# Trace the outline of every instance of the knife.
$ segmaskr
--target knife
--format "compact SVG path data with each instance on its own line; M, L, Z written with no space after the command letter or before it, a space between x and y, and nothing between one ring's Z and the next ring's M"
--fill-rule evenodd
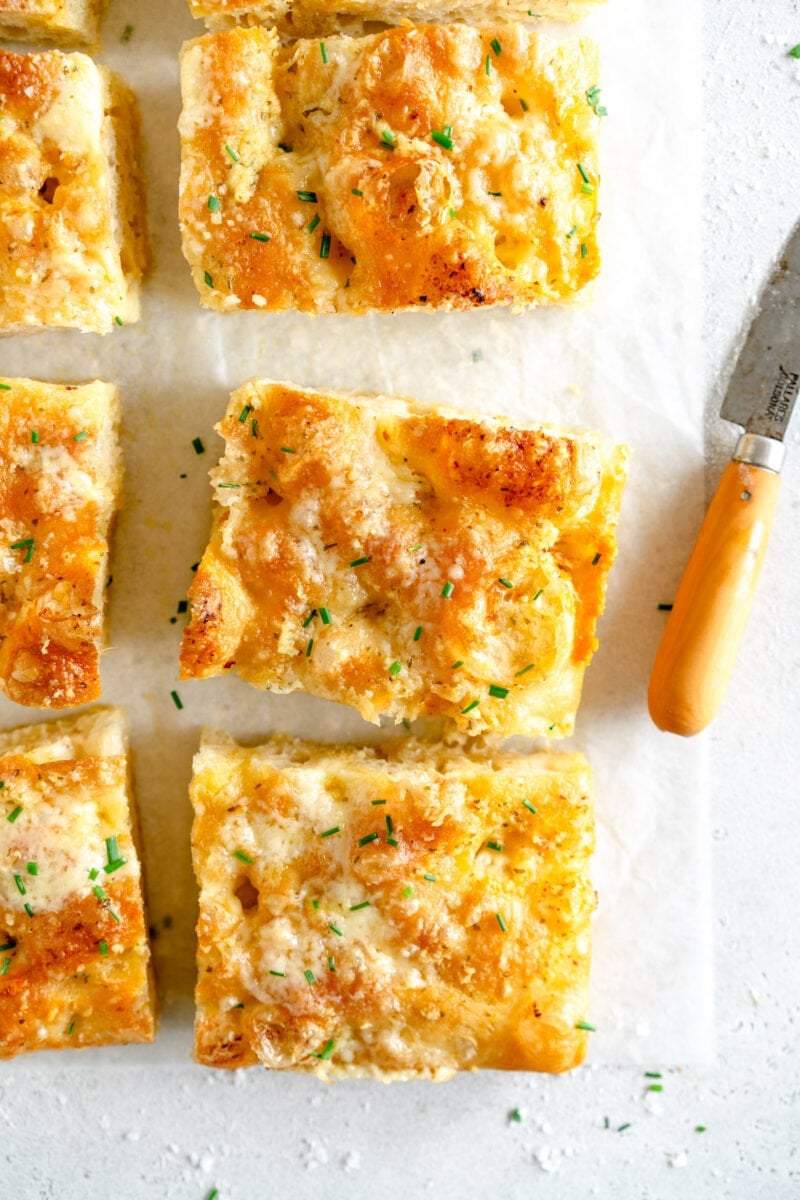
M705 518L670 613L650 679L648 701L651 718L661 730L689 737L703 730L716 715L732 673L745 630L776 509L785 452L784 439L800 387L800 224L794 231L762 295L758 311L736 365L720 416L744 429Z

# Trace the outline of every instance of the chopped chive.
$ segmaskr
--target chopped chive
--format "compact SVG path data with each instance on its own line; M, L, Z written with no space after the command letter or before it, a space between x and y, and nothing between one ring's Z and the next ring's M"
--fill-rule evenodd
M108 952L108 946L106 940L101 940L99 943L99 951L102 956L106 956Z
M312 655L314 644L314 639L310 638L307 644L305 654L306 658L310 658Z
M662 1079L662 1073L658 1072L646 1071L644 1074L645 1078L656 1079Z
M523 112L528 112L529 108L528 104L524 98L520 98L519 102Z
M590 183L590 177L584 166L581 162L577 162L577 168L579 172L584 183Z
M114 320L117 325L121 327L123 326L123 322L122 318L117 315L117 316L114 317Z
M219 1194L219 1189L213 1188L206 1198L206 1200L218 1200Z
M302 626L303 629L307 628L308 626L317 614L317 609L312 609L308 616L303 623Z
M515 673L515 677L519 677L524 675L533 669L534 669L535 663L531 663L526 666Z
M349 911L358 911L367 907L371 906L371 900L366 900L350 907Z
M489 191L488 194L494 197L502 197L503 192L499 191ZM474 361L481 361L478 359L474 359Z
M363 197L363 190L356 188L352 188L350 193L358 197Z
M254 231L249 234L250 239L255 240L259 242L266 243L271 240L271 236L263 233Z
M319 43L322 61L324 64L328 64L328 57L326 47L324 41Z
M34 861L29 861L26 865L26 869L28 874L32 876L38 876L38 864Z
M538 810L528 799L523 799L522 803L524 807L534 814L538 814Z
M372 806L386 805L387 801L386 799L379 799L371 801Z
M673 604L669 603L660 603L657 607L657 611L663 611L667 612L673 610Z
M588 247L585 243L581 243L580 248L581 257L584 259L588 257Z
M229 157L231 158L234 163L238 163L240 161L240 157L238 154L230 145L226 144L224 148Z
M571 229L566 235L568 239L573 238L578 231L578 226L574 225Z
M446 150L449 151L453 150L454 144L452 138L448 133L434 129L431 133L432 140Z
M74 1031L75 1025L76 1024L75 1019L72 1019L66 1031L66 1036L67 1038L71 1037Z
M507 931L507 926L505 921L501 913L498 912L494 915L496 916L497 923L501 931L504 933Z
M494 698L505 699L509 694L510 689L497 685L492 684L489 688L489 695Z
M444 598L450 598L455 590L455 584L448 580L443 587L440 595Z
M402 894L404 898L410 898L413 894L413 885L408 885L402 889Z
M92 868L88 874L89 879L93 881L96 880L100 872L98 868Z
M476 699L467 706L461 710L461 715L467 715L480 705L480 699Z
M16 948L16 942L12 939L1 945L0 946L0 952L7 951Z
M319 607L319 615L324 625L329 625L333 622L329 611L327 607Z
M30 562L33 556L35 545L35 541L33 537L21 540L9 546L11 550L24 549L27 551L24 559L24 563Z
M30 918L34 918L34 912L30 904L27 901L24 905L25 910L27 914Z
M120 39L120 43L127 44L130 40L134 31L134 27L130 24L127 24L123 30Z
M796 59L800 59L800 44L797 44L788 51L788 55Z
M296 454L296 449L285 446L280 446L280 452L288 454Z
M233 856L243 863L249 865L253 864L254 859L249 856L244 852L240 850L233 851Z
M487 54L485 60L485 73L488 77L491 75L491 56Z
M270 975L278 977L285 978L285 972L278 971L274 970L270 970L269 973Z
M116 861L120 857L118 843L116 835L105 839L106 850L107 854L107 861L110 862Z
M312 908L316 911L318 911L320 907L320 902L318 898L314 898L312 901Z
M413 553L422 550L422 544L417 544L409 548L409 552Z
M623 1132L631 1127L631 1122L626 1122L619 1126L616 1131L619 1133Z
M587 1021L582 1020L576 1024L576 1028L583 1031L592 1032L596 1032L596 1027L592 1024Z
M330 837L340 832L340 826L337 826L328 829L324 831L319 835L322 839Z
M312 219L309 223L306 228L309 233L313 233L314 231L320 223L321 219L318 212Z
M503 578L498 578L498 583L507 589L512 589L515 585L507 579Z
M105 865L103 869L105 874L111 874L122 868L126 864L127 860L121 857L112 861Z
M321 1052L315 1052L313 1056L321 1060L329 1060L335 1045L335 1039L330 1039Z
M11 385L10 385L4 383L0 384L0 390L7 391L8 391L12 390Z
M176 690L172 690L170 694L175 706L178 710L182 710L184 706L182 701L179 695Z
M38 430L31 430L31 441L34 445L39 443L39 434Z
M451 669L454 670L460 669L464 664L464 660L458 660L452 664Z
M437 876L430 874L424 874L423 877L426 881L433 882L437 882Z
M327 960L328 964L328 968L329 972L335 972L335 960L333 955L329 955Z
M177 607L177 613L181 615L185 614L188 610L188 600L183 599L178 602Z
M423 627L421 625L416 628L413 637L414 642L419 641L423 631Z
M0 967L0 976L5 976L8 972L11 965L12 958L6 957Z
M381 130L381 142L389 148L393 150L395 149L396 135L391 131L387 129Z
M331 241L331 236L327 232L322 236L319 254L320 259L325 259L329 258Z
M392 836L394 831L393 822L391 815L387 814L385 818L387 828L387 832L388 838Z
M26 888L24 882L19 874L14 874L14 879L17 889L20 894L24 896L26 893Z
M369 563L371 560L371 556L363 556L354 560L350 561L349 566L353 568Z
M592 560L592 567L598 564L602 556L603 555L599 552L595 554Z
M298 190L296 194L299 200L303 202L317 204L317 196L316 192L303 190Z
M496 57L500 56L502 49L502 47L500 42L496 37L489 43Z
M17 820L23 809L22 805L18 805L8 814L7 819L8 822L13 824Z
M213 286L213 278L210 273L206 270L204 273L204 281L207 287L212 288Z
M221 205L219 198L212 194L208 196L207 205L208 209L213 213L219 213Z
M240 483L232 482L222 482L217 485L218 488L223 489L237 489L241 487Z
M693 1129L697 1133L702 1133L707 1131L707 1127L703 1125L698 1125ZM797 48L800 49L800 47ZM800 55L797 56L800 57Z
M389 675L394 678L401 672L402 668L402 664L398 661L394 661L391 665L389 669Z
M515 1108L510 1111L509 1116L509 1120L516 1123L520 1123L522 1118L519 1108Z
M251 405L245 405L240 414L238 419L240 423L245 423L252 409Z
M359 839L358 844L359 847L362 847L378 839L379 835L377 832L373 832Z
M99 885L95 885L92 889L93 894L94 894L100 902L106 899L106 893L104 889Z
M398 840L391 836L387 836L387 844L393 847L397 847L399 844Z
M663 1084L650 1084L646 1090L653 1093L663 1093Z
M335 923L330 923L328 928L338 936L343 937L343 932Z
M494 841L487 841L487 848L492 850L496 852L502 852L503 848L501 844Z

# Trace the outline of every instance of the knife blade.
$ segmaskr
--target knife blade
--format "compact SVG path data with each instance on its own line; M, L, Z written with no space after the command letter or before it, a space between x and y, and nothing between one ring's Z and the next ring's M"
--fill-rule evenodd
M721 411L721 417L744 428L707 513L678 590L653 667L648 692L649 713L658 728L687 737L703 730L717 713L733 671L757 585L776 508L785 451L784 439L800 390L800 225L796 226L761 295L758 310L736 364Z

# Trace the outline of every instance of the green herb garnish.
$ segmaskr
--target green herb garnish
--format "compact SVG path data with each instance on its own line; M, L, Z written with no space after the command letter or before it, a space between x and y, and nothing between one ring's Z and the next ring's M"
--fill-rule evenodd
M234 163L238 163L240 161L240 157L238 154L230 145L226 144L224 148L229 157L231 158Z
M507 931L506 923L501 913L497 912L495 915L496 917L497 923L501 931L504 933Z
M379 835L377 832L373 832L359 839L358 844L359 847L362 847L378 839Z
M330 923L328 928L338 936L343 937L343 932L335 923Z
M221 205L219 198L215 195L212 194L208 196L207 205L208 209L213 213L219 213Z
M528 799L522 799L523 806L527 808L530 812L534 814L538 814L538 810Z
M349 911L358 911L367 907L371 906L371 900L366 900L350 907Z
M509 694L510 689L497 685L492 684L489 688L489 695L494 698L505 699Z
M369 563L371 560L371 556L363 556L349 562L349 567L354 568Z
M455 590L455 584L448 580L444 585L441 592L441 596L444 598L450 598Z
M453 150L454 144L452 138L448 133L434 129L431 133L432 140L446 150L449 151Z
M324 42L320 42L320 51L323 64L328 64L328 57L326 47Z
M582 1020L576 1024L576 1028L583 1031L592 1032L596 1032L596 1027L592 1024L587 1021Z
M182 710L184 706L182 701L179 695L176 690L172 690L170 694L172 699L175 706L178 710Z
M329 625L333 622L329 611L327 607L319 607L319 615L324 625Z
M8 822L13 824L18 818L23 811L23 807L20 805L18 805L8 814L7 819Z
M299 200L303 202L317 204L317 196L316 192L303 190L298 190L296 194Z
M461 715L467 715L475 709L480 705L480 699L475 699L471 703L461 710Z
M389 673L390 677L394 678L401 672L402 668L402 664L398 661L394 661L389 668Z
M244 852L240 850L233 851L233 856L243 863L249 865L253 864L254 859L249 856Z
M341 831L338 825L327 830L322 832L319 836L323 839L333 836Z

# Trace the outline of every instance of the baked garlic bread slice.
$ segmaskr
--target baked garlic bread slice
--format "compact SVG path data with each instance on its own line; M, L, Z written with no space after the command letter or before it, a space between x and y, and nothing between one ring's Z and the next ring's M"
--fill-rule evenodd
M99 668L111 525L120 499L122 464L118 436L121 403L115 386L97 381L83 385L58 385L31 380L0 377L0 688L16 703L44 708L66 708L99 698L101 691Z
M32 331L43 326L69 327L102 334L139 319L139 284L148 260L144 198L138 164L138 112L133 94L118 77L83 54L64 54L58 51L24 55L0 51L0 335Z
M28 42L42 42L68 47L96 49L99 41L98 31L100 19L105 9L107 0L0 0L0 38Z
M135 813L129 778L127 720L120 709L97 709L80 715L0 733L0 1055L4 1059L26 1051L152 1041L154 1034L154 998L144 910Z
M597 51L589 40L554 41L515 24L481 29L452 25L396 28L362 38L339 36L281 47L277 31L255 27L208 35L185 45L182 58L182 159L180 213L184 251L204 306L222 312L250 309L357 314L408 309L471 309L494 305L525 306L574 300L598 272Z
M234 393L219 430L227 442L224 457L212 473L214 512L211 540L190 587L191 614L180 652L183 679L235 673L257 686L279 692L302 690L352 706L369 720L446 717L464 731L558 737L572 733L585 669L596 647L595 623L604 606L606 579L616 552L616 523L626 472L627 450L596 435L517 426L454 410L430 409L403 399L319 391L256 379Z
M260 1063L271 1069L312 1072L325 1077L444 1078L480 1067L561 1072L582 1062L586 1046L591 914L596 901L587 872L594 839L591 776L580 754L508 754L487 747L408 740L379 747L329 747L280 738L246 749L224 735L209 733L195 759L191 794L194 807L193 854L200 891L195 1057L206 1065L231 1068Z

